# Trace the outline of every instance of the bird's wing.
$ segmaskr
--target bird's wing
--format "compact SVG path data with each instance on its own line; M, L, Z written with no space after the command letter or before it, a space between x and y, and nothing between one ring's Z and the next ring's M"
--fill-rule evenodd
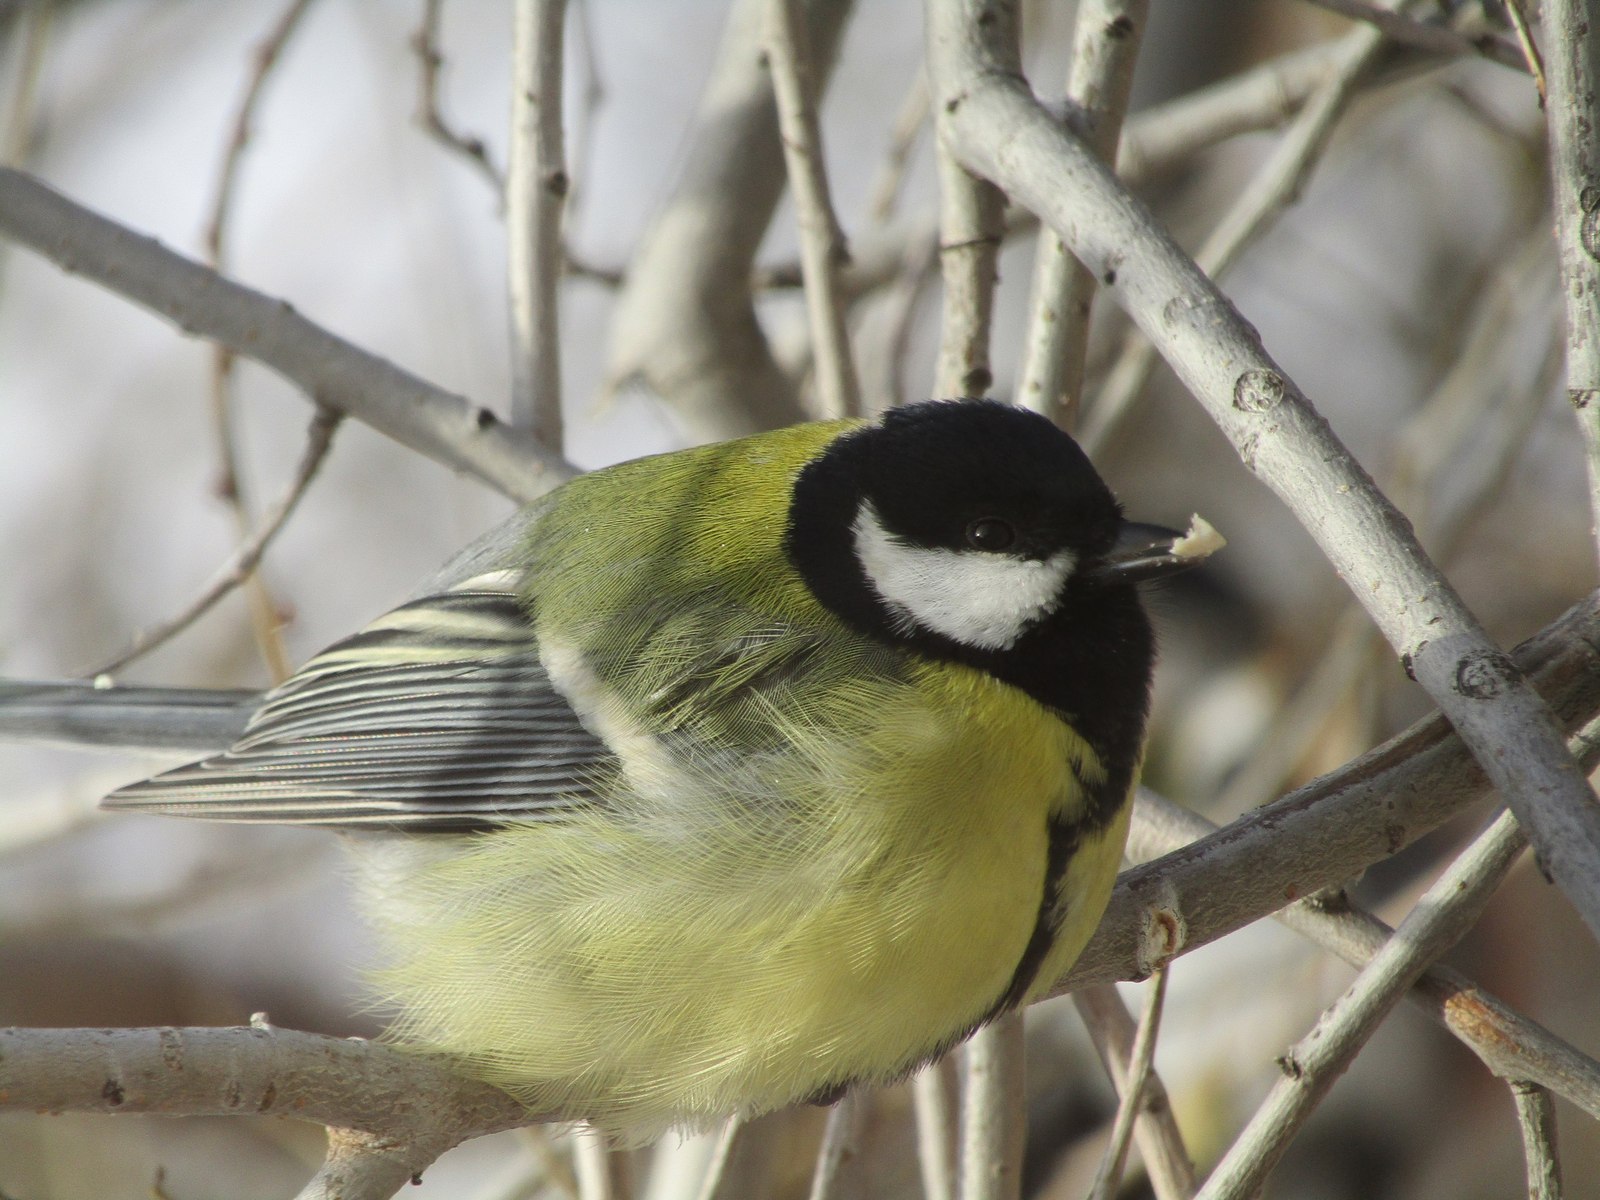
M615 772L616 760L604 742L585 727L542 667L530 623L508 573L497 572L406 604L317 656L266 698L239 741L226 752L118 790L106 799L105 806L225 820L455 832L494 827L509 820L557 819L574 808L597 803L604 780Z

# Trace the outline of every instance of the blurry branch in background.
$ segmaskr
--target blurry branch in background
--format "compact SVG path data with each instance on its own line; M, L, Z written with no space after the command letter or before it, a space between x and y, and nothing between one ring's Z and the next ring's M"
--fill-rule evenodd
M839 273L849 257L845 237L832 206L816 107L817 94L805 21L801 17L800 0L768 0L765 46L775 99L784 161L799 232L801 266L810 327L818 416L829 418L859 415L861 400L839 285Z
M1527 68L1533 77L1542 108L1548 103L1548 85L1542 57L1535 40L1522 0L1503 0L1506 12L1513 27Z
M913 151L930 115L930 99L925 72L919 69L906 93L891 125L884 162L869 192L868 210L871 220L878 225L886 222L895 214Z
M1428 889L1397 928L1394 935L1362 970L1350 987L1319 1019L1313 1029L1280 1060L1283 1075L1198 1193L1199 1200L1247 1200L1260 1194L1269 1174L1301 1127L1390 1011L1422 973L1471 929L1528 840L1513 814L1503 809L1490 826Z
M216 341L280 374L314 402L342 411L429 458L476 477L517 500L532 500L575 473L557 452L522 439L490 412L338 337L298 314L286 303L226 279L203 266L70 201L32 177L10 168L0 168L0 236L29 247L70 273L79 274L172 321L184 332Z
M1544 59L1549 96L1546 104L1559 262L1566 305L1567 395L1574 408L1587 456L1592 527L1600 536L1600 94L1600 21L1587 0L1543 0L1542 19L1545 44Z
M1195 1168L1174 1117L1166 1087L1151 1062L1147 1067L1134 1114L1133 1136L1139 1148L1156 1200L1189 1200L1196 1187ZM1120 1098L1119 1113L1131 1094L1132 1070L1137 1060L1135 1050L1140 1024L1133 1019L1114 984L1100 984L1075 990L1071 997ZM1157 975L1165 979L1165 967Z
M566 0L516 0L513 6L512 109L506 192L508 291L510 301L512 373L511 422L514 428L559 453L563 448L558 291L563 271L562 214L569 181L566 169L562 111L563 65Z
M1556 1124L1554 1106L1550 1093L1539 1085L1525 1081L1511 1081L1510 1087L1523 1143L1527 1172L1529 1200L1561 1200L1563 1193L1561 1173L1556 1147Z
M1070 429L1075 425L1081 399L1095 279L1050 230L1041 230L1037 240L1024 358L1015 400ZM1103 160L1114 161L1129 101L1137 56L1148 14L1148 0L1081 0L1076 11L1072 60L1065 96L1087 146Z
M29 157L33 138L39 88L56 7L47 3L33 3L9 14L9 19L21 24L21 33L15 53L16 61L10 73L10 85L5 89L0 124L0 165L23 166Z
M1446 24L1418 19L1406 13L1404 4L1387 7L1364 0L1308 0L1313 4L1351 19L1367 23L1390 40L1428 52L1451 55L1479 55L1512 68L1526 69L1527 63L1520 47L1491 32L1464 33Z
M968 167L1002 184L1015 202L1033 208L1100 277L1115 276L1114 295L1230 440L1246 466L1278 494L1372 616L1413 676L1447 715L1529 831L1541 862L1596 936L1600 936L1600 805L1539 698L1422 551L1406 521L1356 463L1303 392L1267 354L1255 329L1093 154L1038 105L1022 80L1015 44L997 21L979 21L980 0L927 5L930 71L944 145Z
M440 43L440 27L444 0L424 0L420 23L411 40L411 46L418 60L419 76L416 120L423 130L447 149L461 156L483 175L496 195L503 195L506 188L504 175L491 158L484 140L479 136L460 133L443 115L439 94L444 58Z
M784 189L783 155L771 82L760 58L769 0L735 0L694 121L685 137L684 164L675 187L635 251L611 321L613 339L608 376L611 390L641 382L663 401L688 437L696 441L722 440L803 420L796 386L776 361L756 316L751 281L754 261ZM819 97L831 72L839 39L851 7L849 0L808 0L801 6L812 54L812 78Z
M956 1183L960 1166L958 1157L959 1133L957 1098L959 1083L955 1055L946 1055L926 1067L913 1078L913 1116L917 1147L919 1174L925 1200L956 1200Z
M226 273L226 230L244 156L266 84L287 43L300 26L312 0L292 0L253 52L253 66L228 136L203 239L205 264L220 273ZM250 540L253 523L250 493L240 469L233 412L235 355L225 345L211 345L211 411L219 468L216 490L231 511L238 539ZM252 564L240 581L248 605L254 639L272 683L287 679L290 667L280 628L279 609L260 571Z
M263 515L258 526L249 532L232 557L191 602L173 616L153 627L137 634L132 645L89 674L96 677L112 674L163 644L192 624L232 590L251 579L268 547L293 513L325 459L342 414L320 407L309 428L306 445L293 477L282 495Z
M1195 255L1195 264L1213 280L1221 280L1245 252L1297 201L1331 139L1334 127L1346 110L1358 84L1384 46L1382 34L1364 26L1341 38L1324 82L1311 93L1266 160L1238 196ZM1083 424L1080 441L1091 457L1101 452L1144 390L1159 359L1153 344L1134 330L1130 330L1123 350L1104 383Z

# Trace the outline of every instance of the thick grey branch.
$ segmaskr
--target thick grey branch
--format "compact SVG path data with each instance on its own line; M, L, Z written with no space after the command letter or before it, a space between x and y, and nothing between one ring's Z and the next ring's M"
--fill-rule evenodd
M212 340L275 371L319 403L346 413L405 445L452 468L476 476L511 497L530 501L576 472L559 455L521 439L488 410L430 384L385 359L354 346L297 313L289 304L228 280L205 267L75 203L23 172L0 166L0 235L33 249L68 272L84 276L172 321L182 332Z

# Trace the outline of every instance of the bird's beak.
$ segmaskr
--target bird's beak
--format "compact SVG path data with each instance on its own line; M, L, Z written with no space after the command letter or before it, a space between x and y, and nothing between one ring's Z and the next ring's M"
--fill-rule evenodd
M1208 522L1196 515L1192 519L1188 530L1183 533L1157 525L1125 522L1109 552L1089 568L1087 576L1091 583L1126 585L1165 577L1198 565L1225 544L1225 540Z

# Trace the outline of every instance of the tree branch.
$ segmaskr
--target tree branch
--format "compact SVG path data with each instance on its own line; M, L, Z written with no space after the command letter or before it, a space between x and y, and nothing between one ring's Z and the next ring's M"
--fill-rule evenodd
M1600 94L1600 19L1586 0L1544 0L1542 20L1546 43L1545 68L1549 97L1546 105L1559 261L1567 314L1567 395L1573 406L1586 452L1593 529L1600 538Z
M558 454L520 439L492 413L338 337L297 313L290 305L236 283L157 243L74 203L28 174L0 167L0 234L41 254L69 273L79 274L168 319L185 333L214 341L277 372L314 401L346 413L399 442L451 468L473 475L519 501L534 499L576 472Z
M562 115L563 59L566 0L517 0L514 6L514 36L511 133L506 188L508 290L511 310L513 383L511 404L512 426L559 452L563 445L558 292L564 265L562 214L570 179L566 171Z

